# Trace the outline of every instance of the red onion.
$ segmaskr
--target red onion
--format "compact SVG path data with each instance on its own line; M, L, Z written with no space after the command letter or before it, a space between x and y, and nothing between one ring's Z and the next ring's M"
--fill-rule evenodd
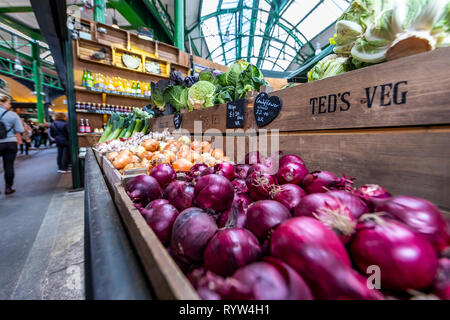
M436 278L435 279L433 287L433 292L441 299L446 300L450 300L450 259L445 257L439 259L439 265Z
M337 236L327 227L316 219L308 217L296 217L283 222L273 231L271 238L271 255L279 258L286 262L294 268L295 262L299 257L296 252L305 244L317 245L331 252L344 264L351 267L350 259L344 246Z
M191 181L189 182L196 180L196 178L200 177L202 172L210 168L205 164L201 163L197 163L192 166L189 172L186 173L186 175L187 181Z
M235 173L237 178L240 179L245 179L247 176L248 172L250 168L250 165L246 164L239 164L235 166Z
M247 211L247 217L246 228L248 229L262 241L269 237L273 229L279 225L282 222L292 217L288 208L279 202L272 200L262 200L256 202L249 207Z
M245 199L236 195L230 208L226 211L221 214L217 222L219 228L230 227L244 227L247 219L246 211L248 204Z
M246 193L248 190L246 183L244 179L236 179L232 181L232 185L233 183L235 193L239 194Z
M267 173L269 169L265 166L261 165L255 165L250 168L249 173L246 179L246 183L248 188L250 197L256 200L262 200L270 198L270 193L274 185L278 184L275 176Z
M358 195L368 203L372 205L372 202L381 199L386 199L391 197L391 194L386 191L385 189L378 185L374 184L368 184L361 186L357 189Z
M366 279L341 260L327 247L314 242L305 242L300 245L296 245L290 241L284 241L280 243L275 237L276 229L273 236L271 249L273 254L288 264L304 278L312 291L315 299L344 300L375 300L382 299L382 295L376 289L369 289Z
M277 178L280 184L288 184L286 183L298 184L303 182L303 180L308 173L308 171L304 165L299 163L293 162L289 162L291 163L286 162L286 163L280 166L277 173Z
M214 165L213 167L209 167L201 171L200 175L198 177L197 175L197 180L201 177L211 174L214 174Z
M222 276L229 276L235 272L239 268L259 259L261 251L257 238L248 230L241 228L229 228L220 230L210 240L204 253L204 264L205 268L214 272Z
M227 162L223 162L215 165L214 168L215 174L217 174L223 176L229 180L231 181L232 180L235 178L235 170L233 164Z
M171 182L164 191L164 197L181 212L182 211L192 206L194 195L194 186L188 182L176 180Z
M158 205L154 205L149 209L142 209L141 213L148 224L154 232L160 241L165 245L169 244L171 236L171 232L173 224L178 215L178 212L176 208L170 204L160 204Z
M304 197L294 211L294 216L314 217L335 232L336 234L343 243L347 243L352 235L354 234L357 222L350 209L345 204L335 197L333 197L329 192L321 193L310 194ZM356 200L361 201L357 196Z
M148 204L145 208L145 209L149 209L148 210L153 208L157 206L159 206L163 204L169 204L169 201L165 199L158 199L154 200Z
M375 265L379 267L381 271L381 284L384 289L396 291L406 291L407 289L420 290L428 288L433 282L436 275L438 263L437 255L432 246L423 236L415 232L405 225L397 221L389 219L383 219L374 214L368 214L361 217L357 232L353 237L349 245L349 250L354 262L361 272L365 272L369 266Z
M171 252L182 260L193 263L202 261L203 253L209 241L216 232L217 228L214 218L207 214L206 212L199 208L190 208L181 212L173 224L171 243Z
M280 167L288 163L298 163L304 165L306 165L305 164L302 158L298 156L293 154L288 154L290 155L285 155L281 157L279 161L279 165Z
M171 182L175 180L177 176L175 171L171 165L167 163L161 163L163 164L159 164L152 169L150 173L150 176L154 177L159 183L162 188L164 189Z
M342 181L339 177L332 173L327 171L315 171L305 176L303 183L303 187L306 192L310 194L313 193L323 193L327 191L332 187L339 184Z
M196 288L197 292L201 299L206 300L221 300L221 293L227 294L230 287L223 278L207 270L204 275L198 280Z
M271 193L271 197L272 199L281 203L285 206L292 212L293 212L295 208L300 202L303 197L306 196L306 192L301 188L297 185L293 184L286 184L279 186L274 186L274 187Z
M255 300L312 300L313 298L311 291L300 275L287 265L278 259L273 258L269 258L263 262L255 262L237 270L232 277L225 280L229 285L227 294L222 294L222 299Z
M234 197L234 190L233 186L230 181L226 178L222 176L215 174L211 174L202 177L198 180L195 186L194 195L194 202L200 207L210 211L222 211L226 210L230 207Z
M140 175L133 178L126 183L125 189L127 194L130 198L135 204L138 209L146 207L148 203L162 196L162 190L157 180L151 176L145 175Z
M362 214L370 212L370 210L366 203L357 196L348 191L344 190L331 190L325 194L332 196L343 203L350 211L355 219L358 219Z
M437 251L441 251L448 246L449 236L447 229L447 223L448 223L437 207L430 202L426 200L418 198L406 196L397 196L383 202L382 204L377 206L377 211L382 211L387 213L387 217L395 219L402 222L407 225L413 230L422 234L431 242Z

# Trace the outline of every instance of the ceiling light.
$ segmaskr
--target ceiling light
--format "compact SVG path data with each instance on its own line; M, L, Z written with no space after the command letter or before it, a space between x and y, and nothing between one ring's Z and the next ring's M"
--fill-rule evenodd
M23 70L23 67L20 60L17 58L15 59L14 70L21 71Z
M119 29L118 22L116 18L116 11L114 8L114 15L112 19L112 27Z

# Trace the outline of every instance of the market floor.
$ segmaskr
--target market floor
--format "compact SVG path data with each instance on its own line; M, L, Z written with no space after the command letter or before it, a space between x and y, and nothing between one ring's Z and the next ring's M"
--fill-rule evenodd
M31 150L29 156L19 156L16 161L15 182L14 186L16 193L4 196L4 184L2 168L0 170L0 236L0 300L9 299L84 299L84 254L83 250L84 242L84 191L71 192L71 174L58 174L56 164L56 148Z

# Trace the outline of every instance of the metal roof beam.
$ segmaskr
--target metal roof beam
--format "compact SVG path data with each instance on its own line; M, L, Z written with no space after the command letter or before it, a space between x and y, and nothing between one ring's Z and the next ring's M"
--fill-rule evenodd
M39 30L33 29L18 21L2 13L0 13L0 22L9 26L13 28L27 36L33 39L45 42L45 40L41 33L40 34Z
M251 21L250 30L249 34L252 35L255 33L256 27L257 18L259 5L259 0L253 0L252 10ZM252 54L253 47L254 45L254 41L249 41L248 47L247 58L250 62L250 57Z
M7 7L0 7L0 13L18 13L33 12L33 10L31 6L9 6Z

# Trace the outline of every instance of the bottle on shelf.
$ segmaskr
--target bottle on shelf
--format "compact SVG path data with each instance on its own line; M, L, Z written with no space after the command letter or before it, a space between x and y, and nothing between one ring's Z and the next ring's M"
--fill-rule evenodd
M91 133L91 128L89 124L88 119L85 119L86 124L85 127L85 132L87 133Z
M141 95L142 94L141 91L140 81L137 81L136 84L135 92L137 95Z
M82 86L85 87L86 85L86 71L84 68L81 80Z
M85 130L84 119L81 119L80 121L79 132L81 133L85 133Z

